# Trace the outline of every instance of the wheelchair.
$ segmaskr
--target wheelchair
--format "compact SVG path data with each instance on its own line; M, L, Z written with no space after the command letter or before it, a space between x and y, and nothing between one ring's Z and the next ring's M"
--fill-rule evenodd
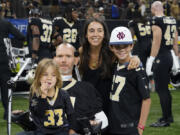
M36 125L33 122L30 117L30 115L29 111L24 112L20 111L16 113L12 113L11 117L12 121L12 122L16 124L22 128L23 128L24 131L33 131L37 129ZM95 125L91 125L89 121L89 118L88 117L85 117L81 118L77 118L77 122L81 128L81 129L77 131L77 134L80 135L101 135L101 130L102 122L99 122L99 123Z
M84 117L82 118L77 118L77 123L80 125L81 129L78 133L80 133L82 135L100 135L101 134L101 130L102 122L99 122L99 123L95 125L91 125L89 121L89 118L88 117Z

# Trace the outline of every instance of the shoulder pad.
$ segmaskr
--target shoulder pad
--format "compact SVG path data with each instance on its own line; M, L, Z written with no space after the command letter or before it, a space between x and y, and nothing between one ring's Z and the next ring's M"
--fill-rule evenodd
M63 18L61 17L55 17L53 20L53 22L59 20Z
M47 19L40 18L41 22L44 24L52 24L52 21Z

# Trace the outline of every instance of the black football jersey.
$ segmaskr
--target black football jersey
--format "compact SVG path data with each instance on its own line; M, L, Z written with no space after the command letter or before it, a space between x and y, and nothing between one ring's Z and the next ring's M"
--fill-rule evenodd
M57 88L55 94L55 95L52 99L48 98L44 98L38 97L35 95L31 98L30 103L30 113L33 120L33 121L40 131L47 134L52 134L57 133L63 130L63 128L67 128L71 126L68 118L74 114L74 111L70 100L69 95L67 92Z
M32 39L32 35L31 28L30 30L31 25L35 25L38 26L38 27L40 31L40 47L49 47L51 46L51 42L53 30L52 21L50 20L45 19L41 18L29 18L28 29L28 35L27 33L28 37L26 37Z
M144 99L146 99L150 97L148 85L147 77L145 72L142 66L139 67L133 70L127 70L127 67L128 63L127 63L123 65L117 65L117 66L114 73L111 91L110 94L110 98L109 119L110 132L113 133L121 133L122 129L121 124L127 124L131 123L138 124L138 123L140 116L142 101ZM129 131L124 131L127 133L129 133Z
M162 38L159 52L162 52L172 49L173 45L173 43L175 36L175 32L177 31L177 27L176 20L172 17L165 16L159 17L154 16L152 19L152 25L156 25L160 27L162 31Z
M136 35L137 41L135 42L135 46L133 48L132 54L134 55L138 55L143 64L144 68L146 64L147 57L149 57L151 51L152 37L151 26L150 22L151 22L148 18L143 20L142 21L138 19L136 20L131 20L128 25L129 25L130 28L133 29L134 33L135 37Z
M138 42L147 41L147 39L151 39L151 28L150 21L142 22L139 21L139 22L132 20L131 20L128 25L129 25L130 28L133 28L135 34L137 38Z
M90 83L86 82L80 82L73 79L72 81L64 81L63 83L63 87L62 89L67 91L69 93L71 101L75 111L76 117L77 118L81 118L86 117L90 118L90 119L94 117L94 115L102 110L102 101L99 94L95 88Z
M57 27L58 29L57 31L61 37L62 37L63 41L67 42L71 44L77 49L79 48L79 38L80 26L80 22L78 20L74 22L71 23L69 22L64 18L61 17L57 17L53 19L53 23L54 27Z

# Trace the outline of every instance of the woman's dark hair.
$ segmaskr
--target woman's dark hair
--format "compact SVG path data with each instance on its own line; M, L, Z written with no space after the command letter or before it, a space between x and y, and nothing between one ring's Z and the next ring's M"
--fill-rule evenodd
M86 36L87 34L88 27L91 22L97 22L101 24L102 24L104 31L104 38L102 42L102 46L100 51L99 60L100 61L101 59L101 74L102 78L111 77L111 73L112 57L112 53L109 48L108 46L109 42L109 32L106 24L103 20L96 18L90 18L85 21L82 33L81 42L82 52L80 52L80 67L79 67L81 75L83 75L83 74L88 68L89 63L90 59L90 45Z

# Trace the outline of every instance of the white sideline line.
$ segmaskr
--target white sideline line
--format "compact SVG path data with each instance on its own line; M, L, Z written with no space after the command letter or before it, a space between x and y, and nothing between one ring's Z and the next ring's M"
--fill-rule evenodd
M25 91L21 92L13 92L13 95L29 95L29 91L25 92Z

